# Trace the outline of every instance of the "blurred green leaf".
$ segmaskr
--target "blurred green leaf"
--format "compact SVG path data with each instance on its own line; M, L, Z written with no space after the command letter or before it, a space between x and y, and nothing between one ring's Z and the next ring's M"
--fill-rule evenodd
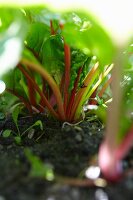
M32 126L32 127L37 126L39 126L42 131L43 129L43 125L41 120L37 120Z
M67 43L76 48L78 48L91 55L93 55L97 56L98 60L99 60L102 67L103 67L108 64L112 63L113 55L114 57L115 50L114 46L109 36L95 18L87 13L78 11L74 13L70 12L66 13L64 16L65 21L64 25L63 34Z
M14 137L16 144L20 145L22 141L22 140L20 136L16 136Z
M35 51L34 52L38 53L39 56L40 51L44 41L49 37L50 33L49 27L46 25L42 23L38 22L37 24L37 22L30 25L30 26L26 40L26 46L31 49Z
M64 46L63 41L61 35L57 35L59 34L52 36L51 36L44 42L42 47L41 54L42 63L49 73L54 74L60 72L60 73L64 71L64 52L63 54Z
M29 149L25 149L25 152L26 156L28 159L31 165L31 167L30 176L35 177L40 177L44 178L42 177L46 178L46 180L52 181L54 178L54 174L52 166L49 164L44 164L40 159L40 158L32 154L32 153Z
M8 138L11 134L12 130L6 129L2 134L2 135L4 138Z
M1 76L9 70L15 67L18 62L19 62L23 48L23 42L26 35L27 29L27 24L22 13L21 14L20 10L14 10L4 9L3 11L0 9L1 14L0 15L1 22L0 43L0 67L1 65L0 76Z
M120 102L121 106L120 126L119 133L117 136L117 139L119 143L121 143L125 137L132 124L133 120L133 83L133 39L131 39L127 46L126 48L125 46L125 51L123 52L124 62L124 66L121 83L120 83L122 90L122 101Z

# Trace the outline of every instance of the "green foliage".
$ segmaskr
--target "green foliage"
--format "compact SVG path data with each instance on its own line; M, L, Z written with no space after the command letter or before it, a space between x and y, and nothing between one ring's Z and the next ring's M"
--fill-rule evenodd
M8 129L6 129L2 134L2 135L4 138L8 138L11 134L12 131Z
M10 69L14 68L19 61L19 59L20 59L23 47L23 41L26 35L27 29L27 24L21 11L19 10L1 9L0 10L0 18L1 22L0 31L0 65L1 67L0 76L7 72Z
M108 35L106 33L94 18L95 17L93 17L87 13L83 12L71 13L70 12L65 15L65 25L63 30L63 34L66 39L66 42L76 48L80 48L81 49L86 53L86 52L90 55L94 55L98 57L98 61L99 60L102 67L104 67L105 64L110 64L112 60L111 61L113 54L114 56L114 48L112 44L112 42ZM106 52L105 50L106 48Z
M21 136L22 136L26 133L33 129L34 127L39 126L40 130L43 130L43 125L41 121L42 120L37 120L35 123L30 126L22 133L21 132Z
M39 177L44 178L49 181L55 180L54 179L54 174L52 166L49 164L45 164L39 159L40 158L36 156L32 154L32 153L29 149L25 149L25 153L27 158L31 165L31 167L30 176L35 177Z
M30 25L32 26L30 26L26 40L26 44L28 47L36 52L38 52L39 55L44 41L49 37L50 33L49 27L46 25L40 22L37 23L37 22L34 23Z
M122 142L124 138L127 134L132 124L133 120L133 115L132 117L133 109L133 103L132 105L133 97L133 48L132 41L133 41L132 38L128 45L125 51L124 52L124 66L121 83L122 90L123 94L121 104L121 112L122 114L120 118L120 128L119 133L117 137L117 138L120 144Z
M33 111L50 113L55 117L63 121L69 121L73 122L82 118L82 111L85 103L89 103L89 99L93 98L93 100L108 79L107 75L110 73L110 69L109 65L112 61L114 50L114 46L108 35L95 19L92 16L85 12L78 11L57 13L43 7L33 7L35 8L19 9L3 8L0 18L1 24L2 43L1 48L0 63L4 62L3 68L4 70L0 72L2 74L9 70L2 78L6 85L7 86L6 91L16 96L26 107L31 114ZM19 130L17 124L18 110L13 112L13 117L19 134ZM17 48L13 42L11 41L17 41ZM99 62L99 66L95 67L97 61ZM13 51L15 55L11 56ZM3 59L7 57L10 59ZM15 52L13 49L15 46Z
M34 132L34 129L32 128L40 126L39 127L42 132L43 130L43 125L41 121L42 120L37 120L35 123L30 126L25 130L22 132L20 132L18 125L18 117L20 112L19 107L16 107L13 112L12 116L18 131L17 133L13 133L13 131L9 129L7 129L2 132L2 136L5 138L7 138L11 136L13 136L14 140L15 140L16 144L20 145L22 142L22 137L27 134L29 138L31 137L32 139L32 132Z
M73 88L75 79L76 79L79 68L81 67L83 68L82 72L80 76L80 81L79 79L78 87L81 87L84 79L85 79L86 76L90 69L90 63L92 58L91 56L89 57L79 49L72 49L71 52L71 61L72 59L71 68L71 78L70 83L69 90L72 90Z
M58 35L53 35L48 38L43 44L40 55L42 63L49 73L53 75L56 73L60 72L61 75L64 70L64 55L63 50L64 47L62 37L61 35L57 34Z

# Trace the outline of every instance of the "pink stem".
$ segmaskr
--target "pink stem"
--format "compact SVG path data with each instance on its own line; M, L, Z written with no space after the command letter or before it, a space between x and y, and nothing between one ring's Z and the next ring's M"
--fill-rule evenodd
M123 142L119 145L114 148L111 148L107 140L104 141L100 147L99 154L99 165L103 174L104 175L106 179L113 181L118 181L121 177L123 173L122 164L122 159L126 156L130 149L133 145L133 127L132 125L128 133L123 140Z

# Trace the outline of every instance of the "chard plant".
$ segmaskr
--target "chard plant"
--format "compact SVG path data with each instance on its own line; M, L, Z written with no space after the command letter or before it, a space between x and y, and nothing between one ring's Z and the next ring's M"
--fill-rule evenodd
M91 16L81 12L70 12L63 14L54 13L46 9L33 9L17 10L17 15L21 17L19 23L17 19L11 21L11 25L5 28L3 26L8 24L5 21L4 15L7 11L10 17L10 13L6 9L2 17L1 16L2 27L7 34L7 39L11 40L11 45L21 31L19 41L17 54L13 58L9 64L4 60L4 64L13 68L7 73L2 78L6 84L6 91L16 96L25 106L30 113L37 112L42 112L51 115L61 121L76 122L83 119L84 105L99 105L99 98L104 102L110 98L110 92L105 93L111 82L111 72L113 65L111 62L113 46L110 39L103 29L101 28ZM2 40L2 44L5 48L5 52L1 52L8 55L11 51L10 50L11 47L9 42L10 49L6 44L3 36ZM15 22L21 24L17 29L12 28ZM24 24L26 30L22 31ZM22 23L20 22L22 17Z
M44 112L62 121L75 122L80 120L84 111L83 107L90 105L98 105L111 98L109 92L105 93L112 80L110 73L113 67L112 62L114 48L111 41L103 29L99 25L95 19L87 13L82 11L56 13L43 7L34 7L27 6L25 2L19 1L20 3L11 0L15 6L7 5L10 7L16 7L15 9L7 8L0 9L0 64L1 68L0 75L6 74L2 78L6 84L6 91L14 95L21 100L30 113L35 112ZM132 44L127 51L128 58L126 64L123 58L123 49L119 49L119 54L116 54L113 83L113 101L108 110L105 138L99 150L99 165L105 178L112 180L118 180L123 173L122 164L122 160L127 154L132 145L133 136L132 115L132 52ZM124 66L122 73L119 66ZM8 5L4 0L3 4ZM29 4L32 5L32 0ZM5 74L9 69L9 72Z

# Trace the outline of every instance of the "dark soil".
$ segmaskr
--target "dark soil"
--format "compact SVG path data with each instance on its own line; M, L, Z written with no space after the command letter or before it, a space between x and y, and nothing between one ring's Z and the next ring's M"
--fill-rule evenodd
M76 186L76 182L72 185L68 183L66 184L59 181L49 181L44 178L31 177L30 175L31 165L25 154L25 149L29 148L33 154L39 157L44 164L51 164L53 167L55 175L61 176L65 178L77 178L79 179L84 177L84 171L91 163L92 158L97 154L99 146L103 137L103 128L98 119L90 122L86 120L77 125L73 126L65 125L62 129L62 124L53 120L49 120L45 117L41 115L37 115L33 117L20 118L19 123L19 128L22 132L39 119L43 122L44 131L41 131L39 127L33 129L33 135L29 132L23 136L21 144L16 144L14 137L16 135L17 131L15 124L9 119L0 122L0 128L1 132L0 141L0 200L133 200L133 174L126 176L117 183L107 183L106 186L83 186L85 187ZM123 162L126 169L133 167L133 151L131 151L127 158ZM13 129L13 135L7 138L2 137L2 132L7 129Z

